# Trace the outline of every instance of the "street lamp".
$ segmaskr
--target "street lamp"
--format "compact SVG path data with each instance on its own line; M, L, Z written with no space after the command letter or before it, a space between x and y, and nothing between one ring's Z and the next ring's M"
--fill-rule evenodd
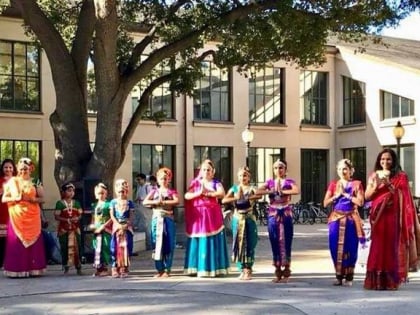
M397 155L399 161L400 159L400 146L401 140L405 133L405 130L400 121L398 121L396 126L393 129L393 133L395 138L397 142Z
M250 129L250 124L248 124L246 128L242 133L242 139L243 141L246 145L246 166L249 166L249 150L250 144L253 140L254 138L254 134Z

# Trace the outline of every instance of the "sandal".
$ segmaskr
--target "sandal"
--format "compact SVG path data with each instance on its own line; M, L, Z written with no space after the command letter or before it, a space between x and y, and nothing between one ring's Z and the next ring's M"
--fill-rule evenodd
M343 284L342 280L338 280L338 279L332 284L335 286L342 286Z

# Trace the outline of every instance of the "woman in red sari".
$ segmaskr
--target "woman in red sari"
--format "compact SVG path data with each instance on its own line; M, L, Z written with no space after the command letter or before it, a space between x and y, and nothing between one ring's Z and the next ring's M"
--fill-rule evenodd
M372 206L370 215L371 231L371 237L372 241L367 264L367 270L364 285L364 289L381 290L397 290L401 284L407 280L409 261L409 248L411 243L414 242L414 207L408 184L408 179L406 173L401 170L398 164L397 157L394 151L390 149L384 149L379 154L376 160L374 171L369 177L367 188L365 194L365 198L372 201Z
M9 216L8 207L7 203L0 200L0 269L3 265L5 251L7 231L7 225L9 221ZM8 180L17 174L17 170L14 162L10 159L4 159L0 167L0 199L3 194L3 186L5 186Z

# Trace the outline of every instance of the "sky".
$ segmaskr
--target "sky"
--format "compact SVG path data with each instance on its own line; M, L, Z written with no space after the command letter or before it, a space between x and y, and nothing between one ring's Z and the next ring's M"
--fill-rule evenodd
M420 42L420 11L412 14L408 17L400 22L400 25L395 29L391 28L385 29L382 33L382 35L386 36L402 38L408 39L419 40Z

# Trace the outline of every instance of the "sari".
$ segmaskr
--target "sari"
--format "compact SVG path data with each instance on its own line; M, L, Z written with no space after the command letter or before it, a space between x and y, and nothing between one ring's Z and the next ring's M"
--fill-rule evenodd
M290 196L269 194L269 198L270 202L268 216L268 228L269 238L272 250L273 264L276 268L277 272L283 267L285 268L284 275L287 278L290 274L292 243L294 231L293 224L292 205L288 203L290 200ZM280 188L284 190L292 189L292 185L295 183L293 179L286 178L283 182ZM266 189L273 190L276 184L274 179L268 179L265 184Z
M401 171L390 178L390 185L380 185L375 193L372 197L372 205L370 217L371 229L371 245L367 263L367 270L364 285L364 289L383 290L397 290L402 283L407 281L409 261L409 252L410 244L415 241L414 234L414 219L415 210L408 184L407 174ZM377 175L372 173L371 177Z
M7 228L7 224L9 220L9 216L8 207L6 202L1 202L1 194L0 197L0 269L3 265L4 257L6 244ZM0 177L0 188L2 188L6 183L6 181L4 177Z
M55 210L60 212L58 216L68 221L59 221L57 233L59 241L62 258L62 264L64 271L68 270L70 266L75 266L76 270L81 270L81 260L82 248L81 239L80 220L82 213L81 204L76 200L71 200L69 204L64 200L60 200L56 202ZM78 218L79 220L75 222L70 220L73 218Z
M93 204L92 209L94 209L93 216L93 222L94 236L92 240L92 244L95 251L94 254L94 262L93 267L97 269L99 272L107 270L107 267L111 262L110 244L111 240L112 224L110 214L109 203L110 202L106 201L100 204L98 203ZM95 230L102 227L104 229L99 233L95 233Z
M353 204L350 199L341 195L333 201L333 209L328 219L329 235L329 245L331 257L334 264L337 280L353 281L354 271L358 253L358 243L364 239L364 233L362 227L362 221L359 214L357 205ZM363 188L360 181L352 180L343 188L343 192L352 196L357 196L358 192L364 194ZM334 181L329 184L328 190L333 197L336 192L337 181Z
M185 220L187 240L184 267L184 274L195 275L199 277L213 277L227 274L230 264L223 219L222 209L216 197L207 197L202 195L194 199L185 201ZM201 187L199 180L194 179L191 184L189 190L195 192L199 191ZM213 190L216 191L217 185L221 185L220 181L213 180Z
M233 241L232 244L232 261L237 264L238 271L242 271L247 268L252 269L255 259L255 250L258 239L258 231L255 217L252 210L252 204L249 200L245 199L243 200L238 200L235 204L235 211L232 220ZM249 192L244 192L244 196L255 194L255 188L250 188ZM239 185L234 185L231 189L235 195L239 189Z
M151 237L153 252L154 250L153 257L156 270L160 273L166 272L170 273L172 268L173 258L176 242L175 238L176 236L176 225L174 219L174 215L173 208L164 207L155 207L153 210L153 215L151 225ZM166 200L173 200L173 195L178 193L174 190L168 189L167 195L161 196ZM161 197L157 188L152 191L152 199L157 201Z
M41 210L39 204L21 200L14 202L8 202L9 216L9 221L7 229L7 237L4 264L4 274L9 277L18 278L42 275L46 269L46 258L43 238L41 232ZM24 197L35 198L37 194L36 189L36 183L33 182L29 185L19 177L13 177L6 183L4 194L12 195L16 193L20 194Z
M113 199L110 203L110 209L113 213L116 220L125 228L119 229L117 225L113 224L110 248L111 254L111 260L112 268L117 268L121 274L125 275L128 271L128 267L130 266L130 256L132 256L133 248L133 229L132 225L130 221L130 212L134 210L135 208L134 204L131 200L127 200L127 205L125 209L119 209L118 202L120 201L117 199Z

